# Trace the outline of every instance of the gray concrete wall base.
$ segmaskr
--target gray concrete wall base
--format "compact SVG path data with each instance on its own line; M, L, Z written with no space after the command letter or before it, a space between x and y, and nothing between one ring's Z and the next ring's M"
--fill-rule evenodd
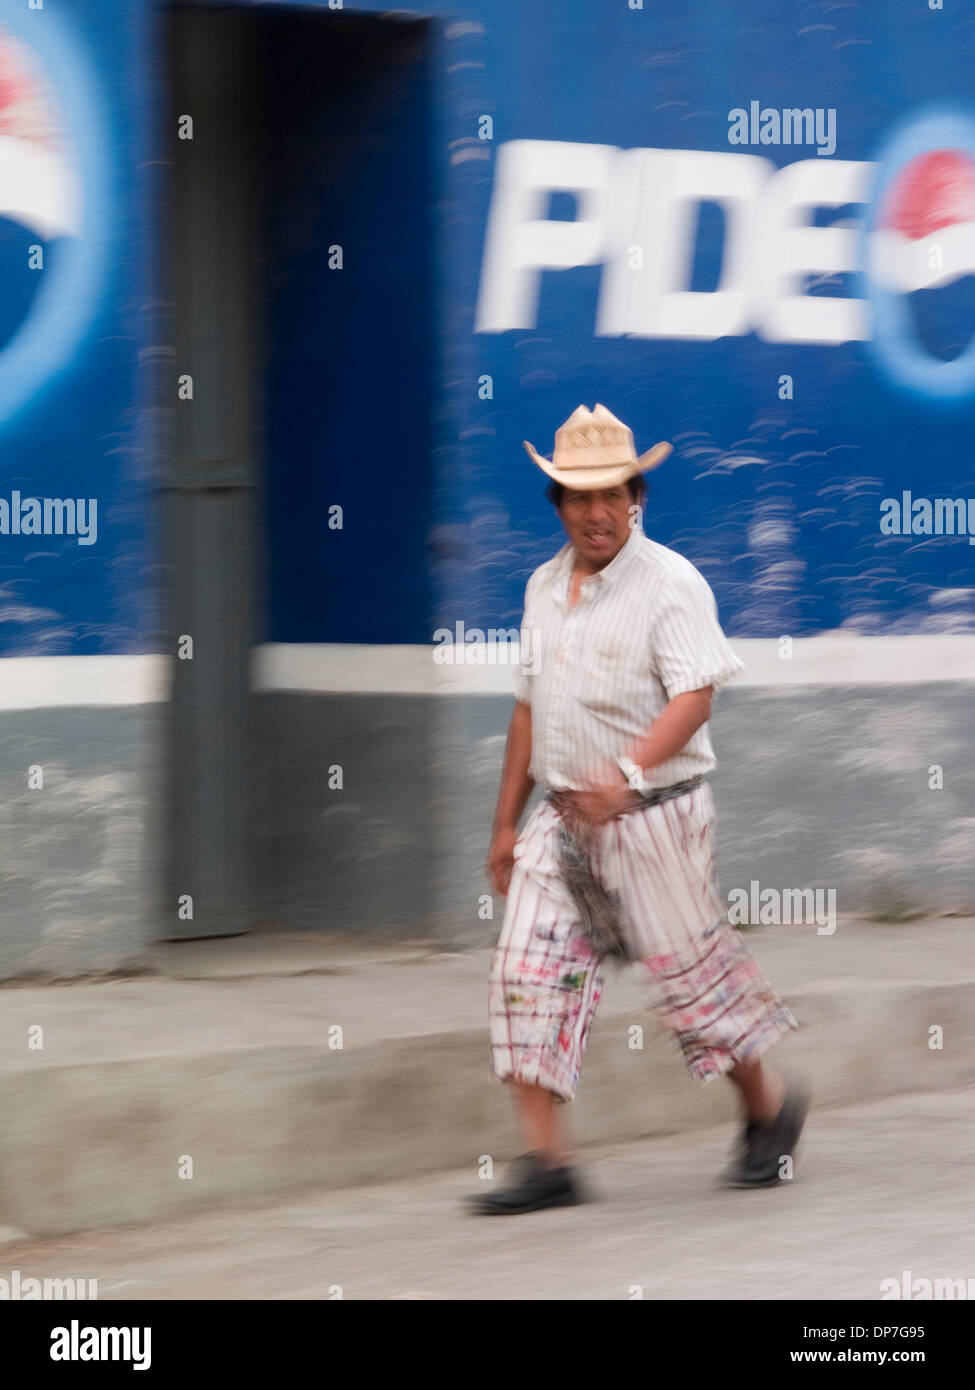
M891 685L725 688L715 703L711 730L719 764L713 780L717 809L718 875L723 896L756 882L761 888L833 890L837 914L890 921L945 914L968 915L975 911L975 859L971 851L975 818L975 764L971 756L971 720L975 683L948 681L917 686ZM438 783L439 866L433 890L439 935L453 943L470 945L491 940L492 926L478 916L486 886L483 870L512 701L490 696L456 696L452 713L452 755Z
M0 714L0 979L22 976L66 977L119 970L138 970L146 950L164 931L160 752L169 709L163 705L8 710ZM39 767L41 785L29 786L28 775L31 767Z
M418 938L428 930L434 838L430 772L434 707L425 696L327 695L275 692L255 696L256 718L262 752L257 816L261 870L260 915L265 924L277 927L316 928Z

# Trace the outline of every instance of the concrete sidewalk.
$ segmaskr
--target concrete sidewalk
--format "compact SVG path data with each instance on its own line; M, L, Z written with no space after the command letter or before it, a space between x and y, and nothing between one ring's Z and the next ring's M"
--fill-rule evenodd
M879 1300L887 1278L970 1279L975 1288L975 1236L971 1230L968 1174L975 1159L974 1090L904 1096L813 1112L798 1153L794 1179L774 1191L746 1192L717 1189L715 1178L728 1159L729 1135L724 1127L684 1135L588 1146L580 1158L590 1204L499 1221L469 1216L465 1196L485 1187L472 1161L462 1169L383 1184L295 1195L284 1202L168 1220L156 1225L10 1245L2 1250L4 1277L96 1279L98 1301L174 1299L329 1300L707 1300Z
M391 1180L470 1163L486 1152L501 1160L518 1148L504 1090L487 1076L486 980L490 951L446 954L432 946L399 946L324 936L269 934L159 947L151 975L62 985L7 985L0 992L0 1226L40 1236L288 1198L301 1191ZM818 1105L835 1105L917 1090L937 1091L975 1084L975 920L951 919L905 925L841 922L833 936L818 936L815 927L770 928L747 933L756 955L802 1025L776 1049L783 1063L812 1077ZM731 1086L694 1087L671 1040L654 1034L637 979L609 971L572 1120L578 1143L622 1141L720 1123L735 1114ZM929 1029L943 1028L943 1048L929 1048ZM631 1048L633 1025L644 1027L643 1049Z

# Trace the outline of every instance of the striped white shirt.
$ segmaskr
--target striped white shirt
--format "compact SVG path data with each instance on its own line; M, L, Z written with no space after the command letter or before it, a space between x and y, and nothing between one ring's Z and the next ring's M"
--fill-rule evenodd
M583 581L577 603L569 609L569 587L576 553L570 543L532 573L527 585L521 635L521 662L516 680L516 698L532 706L532 754L529 772L536 783L548 788L582 788L598 766L626 753L675 695L711 685L715 690L745 667L727 642L718 621L714 596L706 580L688 560L634 529L617 555L600 571ZM708 729L704 724L676 756L644 773L648 787L666 787L715 768L715 759Z

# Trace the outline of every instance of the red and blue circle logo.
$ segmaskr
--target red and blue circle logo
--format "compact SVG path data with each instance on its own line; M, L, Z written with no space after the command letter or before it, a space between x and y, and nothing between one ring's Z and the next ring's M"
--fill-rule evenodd
M975 119L963 112L933 111L919 114L894 133L878 157L870 206L863 230L861 285L872 311L873 329L869 347L878 365L892 383L932 405L957 406L975 401L975 206Z
M78 46L54 16L25 10L24 15L5 15L0 26L0 376L0 424L10 420L71 362L97 311L105 280L108 250L107 143L96 90Z

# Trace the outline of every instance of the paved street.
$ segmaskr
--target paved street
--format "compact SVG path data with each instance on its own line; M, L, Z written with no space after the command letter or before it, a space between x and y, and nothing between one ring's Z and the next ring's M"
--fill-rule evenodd
M878 1299L881 1281L911 1270L914 1277L975 1279L975 1229L971 1217L971 1186L975 1147L975 1090L906 1095L879 1102L811 1113L793 1184L771 1191L744 1193L715 1190L712 1180L726 1158L732 1135L725 1129L590 1148L581 1157L599 1200L588 1206L505 1219L469 1218L460 1207L463 1193L477 1189L474 1157L469 1170L385 1185L326 1192L269 1207L112 1232L86 1232L70 1238L0 1247L0 1267L30 1277L98 1278L98 1298L181 1298L326 1299L337 1285L346 1299L628 1299L639 1285L645 1298Z

